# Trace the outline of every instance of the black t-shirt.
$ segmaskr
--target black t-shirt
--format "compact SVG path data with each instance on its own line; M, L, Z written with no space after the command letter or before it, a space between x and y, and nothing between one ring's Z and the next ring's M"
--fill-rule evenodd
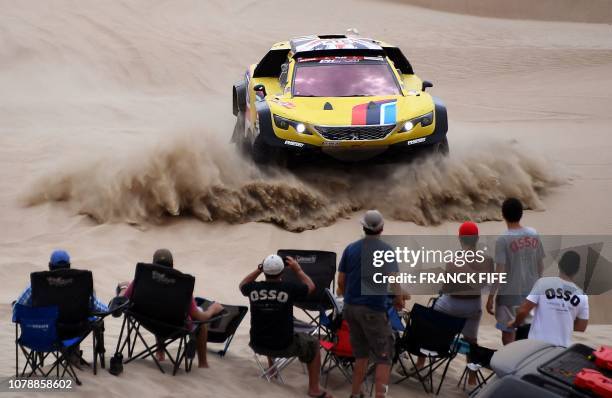
M264 281L245 284L241 289L242 294L249 297L251 312L251 328L250 333L251 345L262 348L273 350L283 350L291 344L293 337L293 303L307 296L309 288L304 284L299 284L288 282L271 282Z

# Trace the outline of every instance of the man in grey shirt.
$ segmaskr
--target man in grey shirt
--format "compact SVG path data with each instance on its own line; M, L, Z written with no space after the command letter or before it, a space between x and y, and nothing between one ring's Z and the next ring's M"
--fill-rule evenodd
M544 253L541 241L535 229L522 226L520 222L523 212L522 202L515 198L508 198L502 205L502 214L508 229L497 239L495 254L496 272L507 274L507 282L500 287L497 283L491 288L486 307L488 312L496 317L496 327L502 331L502 343L506 345L514 341L516 337L515 330L506 325L515 318L516 307L520 306L542 274Z

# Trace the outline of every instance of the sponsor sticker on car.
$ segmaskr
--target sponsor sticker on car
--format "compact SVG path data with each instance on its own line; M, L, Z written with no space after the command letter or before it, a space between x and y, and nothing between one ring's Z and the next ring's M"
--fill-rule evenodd
M295 104L293 102L285 101L284 101L279 98L275 97L276 98L271 99L271 103L272 102L276 103L288 109L292 109L295 108Z
M317 62L322 64L327 63L357 63L361 61L375 61L382 62L385 60L381 57L354 56L323 56L319 57L298 58L297 63L312 62Z
M297 147L302 147L305 145L302 143L289 140L285 140L284 143L286 145Z
M425 142L426 138L422 137L424 138L419 138L407 141L406 142L407 145L412 145L420 143Z

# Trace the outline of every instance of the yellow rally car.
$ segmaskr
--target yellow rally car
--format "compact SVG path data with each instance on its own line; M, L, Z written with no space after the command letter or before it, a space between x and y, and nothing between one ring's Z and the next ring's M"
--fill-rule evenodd
M232 141L251 154L256 163L266 163L292 157L302 157L324 153L341 160L362 160L393 152L403 153L415 147L425 147L444 154L448 152L446 108L441 101L424 91L433 85L416 76L409 62L399 48L376 40L342 35L322 35L301 37L275 44L259 63L250 66L242 81L233 86L233 112L237 119L233 134Z

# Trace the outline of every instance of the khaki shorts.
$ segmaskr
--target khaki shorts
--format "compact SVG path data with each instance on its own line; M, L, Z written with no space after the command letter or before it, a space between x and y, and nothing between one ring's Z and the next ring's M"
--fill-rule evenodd
M295 333L291 344L286 348L282 350L273 350L257 347L250 346L257 354L275 358L285 358L298 357L301 362L305 363L309 363L313 361L319 349L319 341L316 337L303 333Z
M517 307L512 306L512 307L504 305L497 305L495 311L495 317L497 322L496 324L496 328L504 332L511 332L509 333L515 332L515 329L507 327L507 324L515 319L516 313L515 308Z
M394 339L392 330L386 313L373 310L365 306L347 304L344 306L343 315L344 319L348 322L350 334L350 339L353 353L356 358L370 358L372 362L379 364L390 364L393 358L394 348Z

